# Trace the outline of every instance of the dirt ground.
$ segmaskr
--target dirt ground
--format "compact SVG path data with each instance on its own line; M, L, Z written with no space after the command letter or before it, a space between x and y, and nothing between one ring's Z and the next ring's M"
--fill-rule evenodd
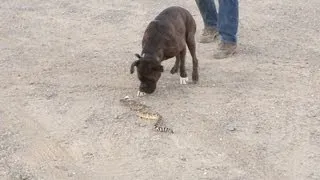
M140 53L142 35L148 23L162 10L171 5L178 5L186 8L193 14L197 24L197 38L204 26L194 0L161 1L139 0L94 0L90 1L70 0L0 0L0 179L39 179L50 180L75 179L79 180L104 179L155 179L274 180L320 180L320 40L320 0L240 0L239 46L237 56L221 60L212 59L218 44L197 44L201 81L197 84L179 85L179 74L173 75L169 72L174 63L173 59L163 63L165 69L155 93L139 99L163 115L166 125L174 130L175 134L158 133L152 129L152 122L138 119L130 110L119 103L119 99L127 95L135 97L139 83L136 74L129 74L130 64L136 59L133 53ZM189 51L187 57L187 71L190 79L192 64Z

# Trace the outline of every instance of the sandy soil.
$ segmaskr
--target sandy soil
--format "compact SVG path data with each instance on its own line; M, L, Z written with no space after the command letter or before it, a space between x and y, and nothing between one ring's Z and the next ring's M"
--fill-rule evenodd
M212 59L217 44L197 44L200 69L200 82L196 85L179 85L179 75L171 75L169 71L175 61L169 60L163 63L165 70L154 94L139 99L163 115L167 125L174 130L176 134L165 134L152 131L152 122L137 119L129 109L119 104L119 98L126 95L135 96L139 82L135 75L129 74L129 66L135 58L134 53L140 53L142 34L147 24L163 9L171 5L179 5L188 9L197 21L199 35L203 26L195 1L145 0L94 0L90 1L68 0L1 0L0 7L0 179L78 179L180 179L249 180L268 179L295 180L320 179L320 18L320 0L267 0L240 0L239 53L234 57L222 60ZM189 51L187 57L187 67L189 79L191 74L191 61Z

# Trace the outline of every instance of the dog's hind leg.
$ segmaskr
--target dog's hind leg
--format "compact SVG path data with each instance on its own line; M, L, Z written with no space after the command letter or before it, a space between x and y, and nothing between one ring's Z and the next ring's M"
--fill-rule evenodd
M172 74L174 74L178 72L179 65L180 63L180 59L179 58L181 57L177 56L176 55L176 59L175 63L170 72Z
M193 68L192 75L192 79L195 84L199 79L198 66L198 60L196 56L196 48L195 37L195 33L190 33L189 35L188 33L187 40L187 45L189 50L192 57Z
M180 84L187 84L188 79L185 67L185 62L186 52L186 48L185 48L179 53L180 65Z

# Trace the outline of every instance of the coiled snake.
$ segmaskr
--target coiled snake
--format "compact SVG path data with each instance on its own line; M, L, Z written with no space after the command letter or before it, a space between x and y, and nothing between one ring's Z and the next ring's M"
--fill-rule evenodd
M120 102L126 106L130 108L130 110L135 111L137 116L140 118L145 119L152 120L156 120L156 122L154 125L155 130L161 132L166 132L173 133L173 130L164 126L161 126L162 123L163 125L163 120L161 115L159 113L151 111L149 107L141 103L129 98L128 96L125 97L120 99Z

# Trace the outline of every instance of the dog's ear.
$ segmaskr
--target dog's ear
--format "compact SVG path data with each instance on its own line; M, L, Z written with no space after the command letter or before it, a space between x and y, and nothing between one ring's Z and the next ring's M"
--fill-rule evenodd
M163 72L164 70L162 65L158 65L152 68L152 69L156 71Z
M134 72L134 67L138 65L140 62L140 60L138 60L134 61L131 65L130 69L130 73L133 74Z
M140 55L136 53L135 56L139 59L142 57Z

